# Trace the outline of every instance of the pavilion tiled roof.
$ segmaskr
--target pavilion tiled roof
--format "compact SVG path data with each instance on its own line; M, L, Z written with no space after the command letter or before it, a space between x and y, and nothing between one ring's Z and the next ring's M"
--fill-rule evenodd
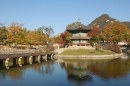
M92 27L88 26L85 25L80 22L75 22L77 23L74 23L70 25L69 24L66 28L67 31L80 30L92 30Z

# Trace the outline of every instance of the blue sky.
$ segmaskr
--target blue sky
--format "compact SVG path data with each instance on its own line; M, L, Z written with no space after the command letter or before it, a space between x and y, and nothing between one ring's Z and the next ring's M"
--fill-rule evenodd
M7 26L12 22L17 22L25 25L22 27L28 28L26 29L32 30L36 29L42 26L46 26L47 27L51 26L55 32L55 35L59 34L64 31L65 31L67 25L73 22L75 22L79 19L80 19L82 23L86 25L90 24L93 20L103 14L108 14L112 17L117 19L120 21L130 21L130 0L0 0L0 22L6 22L6 26Z

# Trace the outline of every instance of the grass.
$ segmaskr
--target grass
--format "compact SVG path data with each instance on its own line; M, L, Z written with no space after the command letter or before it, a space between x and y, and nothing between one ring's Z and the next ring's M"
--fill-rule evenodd
M66 50L61 53L61 55L106 55L115 54L115 52L108 50L102 50L88 49L79 49L75 50Z

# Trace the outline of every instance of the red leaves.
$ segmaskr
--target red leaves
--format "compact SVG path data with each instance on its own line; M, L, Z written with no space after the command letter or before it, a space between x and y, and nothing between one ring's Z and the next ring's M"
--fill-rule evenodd
M71 32L70 34L68 31L64 31L64 32L60 34L60 38L59 43L62 44L66 44L70 43L71 39L70 41Z
M100 33L100 30L97 26L93 26L93 30L89 32L88 33L89 36L94 37Z

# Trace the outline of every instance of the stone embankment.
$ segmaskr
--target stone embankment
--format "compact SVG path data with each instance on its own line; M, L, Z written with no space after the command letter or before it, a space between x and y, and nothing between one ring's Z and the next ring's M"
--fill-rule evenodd
M109 55L55 55L54 58L61 59L109 59L122 58L123 57L123 53L119 54L115 54Z

